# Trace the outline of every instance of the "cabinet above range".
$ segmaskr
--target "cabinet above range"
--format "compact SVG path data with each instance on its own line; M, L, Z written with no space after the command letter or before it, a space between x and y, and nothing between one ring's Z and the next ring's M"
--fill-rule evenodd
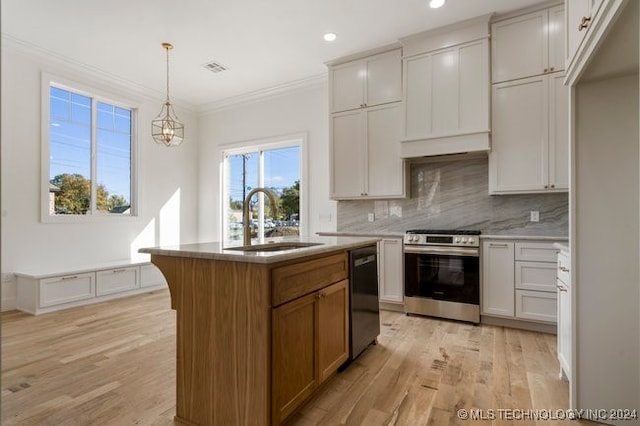
M407 158L489 150L490 124L489 120L490 90L489 67L489 14L471 20L409 36L400 40L403 46L403 83L405 117L401 147L401 156Z

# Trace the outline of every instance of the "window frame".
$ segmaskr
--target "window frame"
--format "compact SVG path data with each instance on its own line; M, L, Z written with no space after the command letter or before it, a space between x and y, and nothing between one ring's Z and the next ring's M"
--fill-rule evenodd
M103 90L83 84L73 80L43 72L41 76L41 199L41 223L80 223L126 221L140 221L139 187L138 122L140 108L137 102L118 96L110 94ZM97 183L95 179L97 159L97 124L96 119L98 102L104 103L131 111L131 166L130 213L126 215L101 213L92 210L88 213L83 215L72 214L66 215L49 215L50 133L50 87L54 87L91 98L92 105L91 112L91 193L93 208L96 198Z
M307 133L296 133L287 135L221 145L219 147L220 171L220 186L219 191L220 195L219 212L220 216L218 233L220 240L228 242L227 235L228 223L227 212L229 208L229 193L227 186L229 169L227 156L240 154L252 151L263 151L297 146L299 150L300 189L299 204L300 213L299 230L300 237L307 234L309 223L307 201L308 188ZM262 186L264 177L262 172L258 183ZM262 220L258 220L260 228L263 233ZM258 167L263 171L263 164Z

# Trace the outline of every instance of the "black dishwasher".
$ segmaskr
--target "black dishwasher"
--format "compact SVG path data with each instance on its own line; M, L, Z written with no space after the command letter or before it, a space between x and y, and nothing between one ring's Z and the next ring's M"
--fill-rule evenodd
M378 286L377 246L373 245L350 251L350 352L350 360L355 359L369 344L374 343L380 332Z

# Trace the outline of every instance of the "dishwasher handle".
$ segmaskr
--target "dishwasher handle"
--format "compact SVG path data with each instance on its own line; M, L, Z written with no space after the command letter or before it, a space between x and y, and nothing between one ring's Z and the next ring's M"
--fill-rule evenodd
M354 262L354 267L359 267L376 261L376 255L373 255L373 254L368 256L356 259Z

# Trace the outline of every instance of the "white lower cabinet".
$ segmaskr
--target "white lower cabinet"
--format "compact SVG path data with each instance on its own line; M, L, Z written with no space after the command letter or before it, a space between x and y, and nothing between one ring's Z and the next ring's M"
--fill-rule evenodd
M383 239L378 243L379 263L379 300L382 302L399 303L403 303L403 283L404 279L403 272L403 240L399 238L391 238L389 239Z
M140 287L139 278L139 267L131 267L129 268L121 268L96 272L96 295L99 296L135 289Z
M483 270L482 297L481 302L483 314L510 317L514 316L514 242L483 242L482 262Z
M556 277L556 263L555 259L557 251L551 242L515 241L504 241L484 241L482 247L482 262L483 268L482 281L482 298L481 303L483 315L502 317L506 318L549 323L555 323L557 314Z
M39 282L39 307L45 307L67 303L92 298L95 294L95 275L92 273L79 274L44 279Z
M558 331L557 338L557 354L561 372L570 382L572 379L571 365L572 355L572 345L571 294L572 290L571 287L569 267L569 255L563 251L558 254L557 268L558 272L557 281L557 295L558 299L557 310Z
M95 268L86 268L67 274L43 271L21 272L16 272L17 280L17 309L35 315L107 300L118 297L156 290L167 286L166 280L157 268L150 264L139 264L123 261L122 263L116 262L110 264L111 269L105 269L105 264Z

